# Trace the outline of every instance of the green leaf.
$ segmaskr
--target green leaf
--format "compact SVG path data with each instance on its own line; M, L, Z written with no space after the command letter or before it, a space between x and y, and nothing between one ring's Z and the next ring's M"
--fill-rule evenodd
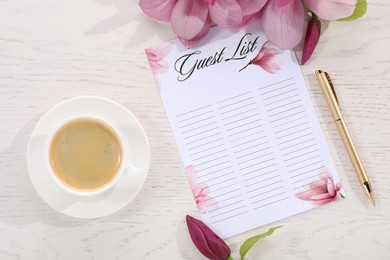
M355 8L353 13L351 16L344 18L338 20L343 21L348 21L355 20L362 17L366 12L367 8L367 4L366 0L357 0Z
M234 260L230 255L227 260Z
M268 231L262 234L252 237L248 239L241 245L240 250L240 259L243 260L248 252L257 241L268 236L272 235L274 231L283 226L279 226L271 228Z

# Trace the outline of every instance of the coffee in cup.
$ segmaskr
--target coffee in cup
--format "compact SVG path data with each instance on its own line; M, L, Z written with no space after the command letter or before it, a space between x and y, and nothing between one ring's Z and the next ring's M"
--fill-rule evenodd
M124 158L124 151L122 141L117 130L113 126L102 119L87 115L75 117L67 120L60 125L49 139L48 152L49 164L52 175L57 183L69 192L84 195L98 193L110 188L123 170Z

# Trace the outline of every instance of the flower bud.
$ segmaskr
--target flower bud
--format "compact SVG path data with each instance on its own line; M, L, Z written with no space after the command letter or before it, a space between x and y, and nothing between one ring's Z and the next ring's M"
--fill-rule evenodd
M309 21L308 25L305 38L302 56L302 59L301 64L303 65L308 61L312 54L319 40L321 29L321 24L320 20L315 17L314 17Z
M226 244L221 238L217 235L207 226L202 222L188 215L187 214L186 220L190 235L193 242L200 252L206 257L212 260L226 260L230 256L231 252L230 248Z

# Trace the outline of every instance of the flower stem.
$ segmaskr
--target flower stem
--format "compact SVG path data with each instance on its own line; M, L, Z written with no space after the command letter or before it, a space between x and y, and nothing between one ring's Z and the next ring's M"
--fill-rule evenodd
M244 67L239 70L239 72L240 72L245 69L250 65L252 64L252 60L250 60L248 64Z

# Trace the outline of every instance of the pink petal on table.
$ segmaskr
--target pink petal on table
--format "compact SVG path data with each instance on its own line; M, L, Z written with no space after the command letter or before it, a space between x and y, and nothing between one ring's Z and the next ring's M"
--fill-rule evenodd
M264 8L262 20L264 31L270 41L278 47L282 49L291 49L295 47L301 40L304 32L304 19L305 13L302 4L300 0L292 0L288 3L283 6L278 8L276 5L276 0L270 0Z
M140 0L139 5L140 6L144 13L153 18L162 21L170 21L173 8L178 0Z
M216 0L214 4L209 4L208 6L211 19L214 23L223 28L235 28L241 25L243 21L243 14L240 6L236 0Z
M302 56L302 59L301 64L303 65L308 61L312 54L315 48L318 43L320 37L321 27L321 21L315 18L313 18L309 21L308 25L305 38Z
M350 16L353 12L356 4L356 0L304 0L304 1L308 8L312 10L316 15L325 20L335 20L346 17Z
M180 39L187 40L191 40L200 34L203 29L207 20L208 14L208 4L202 1L184 0L179 0L174 7L172 12L171 21L171 25L173 30L177 35Z

